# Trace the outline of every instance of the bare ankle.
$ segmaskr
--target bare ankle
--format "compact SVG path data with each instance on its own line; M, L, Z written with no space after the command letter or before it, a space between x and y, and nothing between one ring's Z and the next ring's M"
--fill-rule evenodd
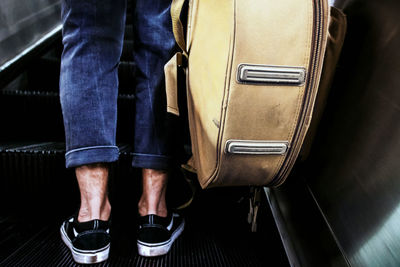
M107 197L107 202L101 209L100 216L100 220L106 221L109 220L111 212L111 205Z
M108 171L108 167L103 164L96 164L92 165L87 165L76 168L76 175L78 182L81 195L81 205L78 216L78 221L82 222L87 221L94 220L92 219L108 220L110 215L111 210L111 206L108 197L107 193Z
M89 220L99 219L105 221L109 219L111 212L111 205L108 199L109 198L106 198L103 204L98 208L95 207L97 206L89 203L81 203L81 206L79 210L78 217L78 221L80 222L91 221Z
M162 217L166 217L168 215L167 206L162 204L154 207L150 207L149 203L144 200L140 199L138 206L138 211L141 217L142 216L148 215L150 214L154 214Z
M138 204L138 210L140 215L142 216L150 214L155 214L163 217L167 216L167 210L166 199L165 199L168 176L166 171L147 169L143 169L142 173L143 177L143 191L142 195Z

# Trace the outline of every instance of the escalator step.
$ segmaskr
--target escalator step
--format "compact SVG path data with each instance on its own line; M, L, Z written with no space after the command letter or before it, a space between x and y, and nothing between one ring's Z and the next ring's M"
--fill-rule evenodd
M7 213L10 215L4 216L0 216L0 262L8 257L27 242L43 230L43 225L40 225L39 221L31 220L26 220L27 214L24 214L22 217L14 215L15 211L10 211L13 213ZM5 215L5 211L6 210L2 209L1 213Z
M131 13L132 11L128 9L126 16L126 23L127 25L132 24L133 20L133 15Z
M132 61L133 59L134 41L130 40L125 40L123 44L123 48L121 57L121 61Z
M124 39L127 40L133 40L133 26L132 24L129 24L125 25L125 30Z
M9 147L0 151L0 153L4 166L1 171L2 182L4 183L7 190L6 194L20 195L21 194L32 194L43 191L54 186L56 180L55 177L59 177L64 165L64 144L62 143L47 142L47 143L32 144L19 146Z
M35 140L38 142L49 140L62 142L65 138L63 121L59 96L58 92L19 90L3 90L0 94L0 120L3 126L0 136L1 140ZM121 89L118 99L118 128L117 132L118 136L117 142L131 142L133 134L134 108L134 97L131 93L132 89Z
M272 222L261 221L261 225L267 228L256 234L250 232L244 218L246 214L245 203L238 204L238 202L229 199L229 194L225 191L218 190L213 194L205 193L199 197L186 214L186 226L182 236L178 238L172 247L170 253L163 257L149 258L140 257L137 253L134 230L123 231L124 225L129 223L128 227L132 229L132 219L125 220L123 224L118 221L118 217L113 217L112 242L110 257L108 261L94 265L97 266L212 266L288 266L280 241ZM78 266L73 260L68 249L60 239L59 226L60 222L54 222L0 263L1 266ZM266 212L265 206L262 206L264 213ZM273 219L264 214L266 218ZM125 207L130 203L124 203Z
M23 199L24 195L30 195L45 196L51 194L55 191L67 194L70 189L74 186L70 179L71 174L65 168L65 144L58 142L47 142L43 143L38 143L8 144L0 145L0 158L1 162L0 177L1 190L4 195L14 199ZM119 145L121 150L120 157L122 162L118 166L119 172L123 172L130 167L130 161L126 162L126 159L130 159L130 145Z
M35 140L38 142L45 142L46 140L59 141L64 141L64 129L60 103L59 97L57 92L18 90L11 91L3 90L0 96L0 120L3 126L0 135L3 140Z
M27 70L29 85L29 89L34 90L49 91L58 92L59 85L60 67L60 59L42 57L34 62Z
M134 84L135 80L135 72L136 66L134 62L128 61L121 61L118 68L119 86L120 90L119 90L121 94L128 94L133 93Z
M140 257L133 248L130 257L121 257L118 253L113 250L109 260L103 263L96 264L95 266L183 266L181 267L194 266L265 266L266 263L260 262L257 256L247 250L244 246L236 248L221 248L218 243L214 240L199 239L199 236L193 236L192 233L184 233L174 244L169 254L163 257L153 258L148 258ZM73 260L68 249L61 241L59 231L54 229L51 231L44 231L38 235L28 243L1 263L1 266L79 266Z

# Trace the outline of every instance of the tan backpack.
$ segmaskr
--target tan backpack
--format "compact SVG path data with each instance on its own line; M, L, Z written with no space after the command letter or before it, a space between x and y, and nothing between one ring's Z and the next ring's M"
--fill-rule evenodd
M174 0L171 9L175 38L182 51L174 56L165 67L168 111L179 116L177 96L177 68L184 67L186 75L188 113L193 155L190 163L197 172L201 187L252 185L262 185L275 186L280 185L287 177L299 155L311 124L313 131L308 133L308 146L303 150L306 154L325 102L327 94L344 38L346 25L345 16L338 10L329 6L327 0L190 0L189 5L186 43L182 25L179 18L184 0ZM316 119L312 120L314 107L318 112Z

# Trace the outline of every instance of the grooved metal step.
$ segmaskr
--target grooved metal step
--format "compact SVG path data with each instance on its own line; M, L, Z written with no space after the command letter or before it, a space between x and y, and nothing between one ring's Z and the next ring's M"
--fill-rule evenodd
M168 255L162 257L150 258L140 257L137 253L136 245L134 212L127 212L128 206L124 202L124 215L121 211L113 216L112 241L110 257L108 261L95 265L99 266L210 266L288 266L280 240L266 206L262 206L259 217L260 224L258 233L250 233L246 220L246 214L247 202L238 202L240 192L233 192L237 189L219 189L201 193L192 206L186 212L186 226L184 232L176 241ZM79 266L74 263L69 251L61 240L59 232L59 222L54 222L49 226L45 226L33 238L3 261L0 266Z
M63 185L69 188L73 186L69 181L70 171L65 169L65 161L64 157L65 151L65 144L61 142L43 142L39 143L31 142L18 142L16 143L8 143L0 144L0 183L1 187L0 192L4 195L17 196L24 197L24 194L37 194L42 191L41 196L47 191L61 190L66 191L61 186ZM118 169L125 169L130 168L130 146L125 144L119 144L121 161L116 164L116 171L122 171Z

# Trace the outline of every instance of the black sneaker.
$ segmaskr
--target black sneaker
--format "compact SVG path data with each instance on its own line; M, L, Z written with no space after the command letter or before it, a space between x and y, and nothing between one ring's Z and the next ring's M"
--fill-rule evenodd
M150 215L139 217L139 222L138 237L137 241L138 251L139 255L147 257L159 256L164 255L168 253L173 243L179 236L182 232L184 228L185 223L183 218L176 213L171 213L166 217L162 217L155 215Z
M94 220L81 223L78 222L75 216L63 222L63 223L60 229L61 237L63 241L71 251L73 258L77 263L86 264L96 263L104 261L108 259L110 247L109 221Z

